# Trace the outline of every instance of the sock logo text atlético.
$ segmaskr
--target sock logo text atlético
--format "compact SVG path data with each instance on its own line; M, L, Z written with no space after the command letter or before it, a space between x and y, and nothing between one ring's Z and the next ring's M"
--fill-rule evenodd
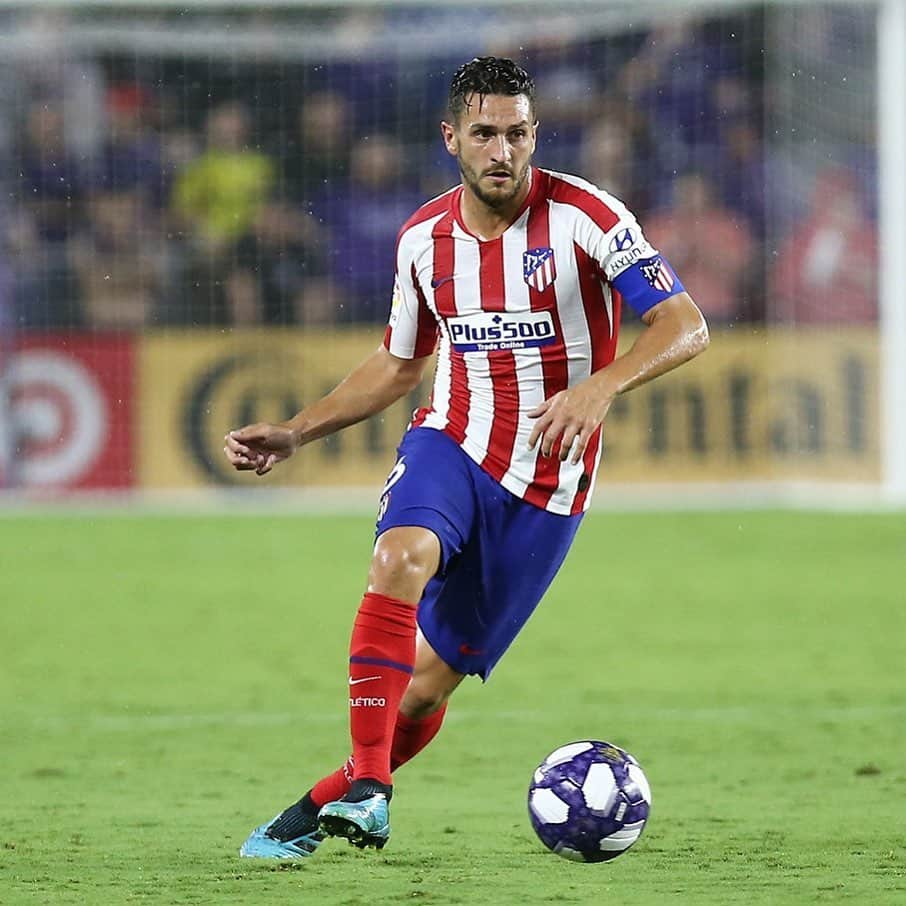
M349 704L351 708L360 707L386 707L386 698L382 697L358 697L349 699Z

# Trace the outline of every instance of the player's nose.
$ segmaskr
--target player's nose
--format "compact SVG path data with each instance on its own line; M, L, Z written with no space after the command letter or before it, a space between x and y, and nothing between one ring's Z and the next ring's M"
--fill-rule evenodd
M497 141L493 150L493 159L496 161L509 161L512 156L511 148L507 139L504 135L497 136Z

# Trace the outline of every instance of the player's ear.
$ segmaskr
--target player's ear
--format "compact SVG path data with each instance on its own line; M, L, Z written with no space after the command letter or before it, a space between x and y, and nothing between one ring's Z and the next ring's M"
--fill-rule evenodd
M440 125L443 141L448 152L455 157L458 153L458 140L455 125L442 120Z

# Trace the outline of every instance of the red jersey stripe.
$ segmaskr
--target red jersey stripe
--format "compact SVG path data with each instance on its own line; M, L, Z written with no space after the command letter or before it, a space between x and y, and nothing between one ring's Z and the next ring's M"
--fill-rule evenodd
M577 242L573 244L579 273L580 292L587 322L591 341L591 374L610 363L612 359L608 354L614 334L607 313L604 287L596 263Z
M530 305L532 311L551 310L557 340L554 344L540 348L545 400L568 387L568 365L554 282L551 282L542 293L529 284ZM543 457L539 454L536 461L533 482L526 490L525 499L537 506L544 508L559 485L560 462L557 456ZM547 201L547 185L539 193L541 201L533 206L529 214L527 229L527 248L532 249L550 247L550 210ZM539 173L540 178L547 182L549 178L547 173Z
M445 320L456 316L455 279L448 279L453 276L455 263L455 242L453 236L453 214L448 205L447 215L439 219L432 229L432 237L434 250L433 265L434 302L438 312ZM446 433L460 445L464 440L469 418L470 397L467 370L462 354L451 348L450 355L451 381Z
M549 197L556 202L575 206L592 219L600 228L606 232L616 226L620 219L619 215L615 212L603 201L595 195L571 183L548 174L550 182Z
M416 342L413 357L418 358L430 355L436 347L439 330L439 326L435 317L428 307L422 288L417 278L414 262L411 266L411 280L416 290L418 301L418 317Z
M494 413L486 456L481 464L498 482L509 469L518 428L519 396L515 360L512 350L500 350L487 353L494 398ZM502 312L506 309L503 245L502 237L492 241L479 243L481 310Z
M400 240L406 232L423 222L450 210L452 197L462 186L454 186L439 196L425 203L403 224L397 236L396 252L398 256Z
M578 243L573 243L580 277L580 292L588 326L591 342L591 373L595 373L612 361L617 332L610 323L606 307L605 290L596 264ZM576 494L571 507L571 513L582 512L594 471L594 464L601 438L601 428L599 427L588 443L583 459L583 475L587 477L588 484Z
M434 303L439 315L445 320L456 316L455 289L455 281L452 277L455 261L455 244L452 231L453 217L450 212L445 216L439 219L432 229L433 258L432 284L434 291Z
M610 287L611 299L612 321L610 329L610 335L604 355L605 359L604 364L608 364L616 357L619 331L619 325L621 324L622 296L618 290L611 284Z
M601 440L602 428L599 426L590 439L583 457L583 476L584 482L574 498L570 513L574 515L583 511L594 473L596 457Z

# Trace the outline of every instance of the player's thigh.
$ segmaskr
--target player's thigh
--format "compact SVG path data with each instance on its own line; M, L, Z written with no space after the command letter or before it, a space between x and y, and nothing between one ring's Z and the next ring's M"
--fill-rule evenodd
M472 462L457 444L441 432L426 428L414 428L407 432L398 449L398 458L382 491L375 536L379 540L394 530L416 527L432 531L440 541L442 568L462 549L471 534L475 515L475 492Z
M454 670L439 656L420 632L417 638L415 665L412 678L401 703L400 710L408 717L415 719L424 718L440 708L462 681L465 675Z

